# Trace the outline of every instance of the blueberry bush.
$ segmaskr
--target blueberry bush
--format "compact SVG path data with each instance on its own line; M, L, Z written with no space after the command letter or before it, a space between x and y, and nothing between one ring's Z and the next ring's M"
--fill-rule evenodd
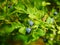
M60 0L0 0L0 45L60 45Z

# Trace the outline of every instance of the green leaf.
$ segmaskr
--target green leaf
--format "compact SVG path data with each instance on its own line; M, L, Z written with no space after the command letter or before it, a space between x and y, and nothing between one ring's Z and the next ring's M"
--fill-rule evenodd
M0 30L3 32L7 33L11 33L13 30L21 27L21 24L18 22L12 22L12 24L8 25L9 24L4 24L1 28Z
M1 34L6 33L11 33L13 30L11 26L12 25L3 25L3 27L1 27L0 31L3 33Z
M35 32L37 32L37 35L42 36L46 35L45 34L45 31L41 29L39 29Z
M18 2L18 0L10 0L15 4L19 3Z
M11 24L13 29L18 28L22 26L20 22L12 22L12 24Z
M0 20L4 20L6 18L4 16L0 16Z
M24 11L25 7L22 3L18 3L15 7L15 9Z
M14 40L22 40L23 42L27 41L28 37L25 35L17 34L14 38Z
M60 34L60 31L56 32L59 34Z
M32 34L33 40L32 38L33 41L39 39L40 36L44 36L45 34L44 30L40 29L35 30Z
M25 34L26 30L25 31L25 27L22 26L19 30L20 33Z

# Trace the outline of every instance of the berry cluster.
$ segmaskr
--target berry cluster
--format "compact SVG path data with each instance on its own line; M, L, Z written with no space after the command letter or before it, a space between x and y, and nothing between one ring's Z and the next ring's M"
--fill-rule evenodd
M31 32L31 28L26 28L26 32L29 33ZM30 24L28 25L33 26L34 22L33 24L33 21L32 22L31 20L27 22Z

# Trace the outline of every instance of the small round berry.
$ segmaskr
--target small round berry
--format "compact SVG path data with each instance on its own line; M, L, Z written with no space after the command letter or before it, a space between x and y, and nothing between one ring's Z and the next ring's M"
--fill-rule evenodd
M32 26L34 23L31 21L29 21L29 25Z
M49 41L45 38L42 40L45 42Z
M26 28L26 32L29 33L31 32L31 28Z
M55 12L54 11L54 15L57 15L59 13Z
M12 8L13 7L9 5L8 8Z

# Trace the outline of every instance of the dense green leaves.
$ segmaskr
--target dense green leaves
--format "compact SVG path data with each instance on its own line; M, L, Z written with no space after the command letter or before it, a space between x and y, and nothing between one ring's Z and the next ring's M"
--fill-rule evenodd
M22 25L18 22L19 23L16 22L11 23L13 24L6 25L8 24L3 24L0 29L0 32L3 31L6 33L11 33L14 29L22 27L20 26Z
M49 0L0 0L1 4L0 2L0 35L3 36L4 34L7 35L7 39L11 37L12 37L13 40L20 40L25 44L27 45L28 44L32 42L33 41L35 41L41 37L46 37L44 38L48 39L48 41L46 45L51 44L49 45L54 45L52 44L56 41L56 37L58 37L58 36L60 33L60 24L59 26L60 22L60 16L58 15L60 15L59 11L60 13L60 9L59 6L60 8L59 0L53 0L52 2ZM29 22L27 21L32 20ZM30 33L25 33L28 32ZM3 40L2 37L1 39ZM51 40L54 39L55 39L55 40Z

